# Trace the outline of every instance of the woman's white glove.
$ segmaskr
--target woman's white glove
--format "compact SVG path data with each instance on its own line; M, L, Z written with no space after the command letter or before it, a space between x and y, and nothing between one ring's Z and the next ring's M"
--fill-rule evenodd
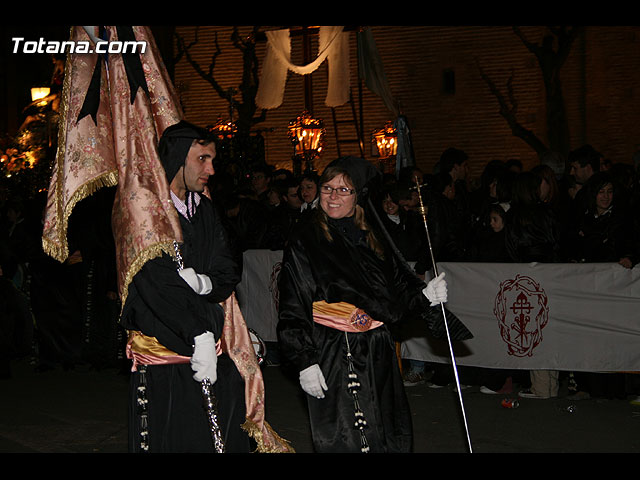
M444 281L445 272L442 272L435 278L429 281L427 285L422 292L425 297L430 301L432 306L447 302L447 284L445 280Z
M217 355L215 338L212 332L206 332L194 338L194 352L191 358L191 367L194 372L193 378L199 382L208 377L212 384L217 380Z
M302 389L308 394L317 398L324 398L324 391L328 389L322 372L318 364L315 364L301 371L299 376Z
M197 272L191 267L179 270L179 274L193 290L197 293L201 295L205 295L211 292L212 288L212 283L210 279L207 275L195 273Z

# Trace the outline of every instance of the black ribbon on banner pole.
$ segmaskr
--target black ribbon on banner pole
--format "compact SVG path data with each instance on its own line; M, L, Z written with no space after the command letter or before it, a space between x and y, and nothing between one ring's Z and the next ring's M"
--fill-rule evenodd
M97 126L97 114L100 103L100 93L103 56L105 64L108 62L108 53L97 54L96 62L90 83L88 87L82 107L79 113L77 121L79 121L87 115L91 116ZM149 96L149 90L144 73L139 53L125 49L121 54L123 61L130 91L130 101L133 105L138 90L141 89ZM116 26L118 41L131 45L135 45L136 39L132 27L128 26ZM105 32L104 28L100 27L99 37L106 41Z

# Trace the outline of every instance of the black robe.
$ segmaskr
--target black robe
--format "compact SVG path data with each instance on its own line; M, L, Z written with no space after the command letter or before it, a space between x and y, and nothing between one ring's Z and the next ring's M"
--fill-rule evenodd
M193 352L194 338L206 331L212 332L217 341L221 336L224 320L223 310L219 303L228 298L241 278L241 268L236 261L218 213L209 199L204 197L190 221L180 216L184 243L180 246L185 267L193 267L197 273L207 274L212 281L212 291L204 296L196 294L178 274L175 261L168 255L148 261L134 277L130 285L121 320L124 329L139 331L148 336L155 337L163 346L181 355L190 356ZM194 380L190 364L185 364L148 366L144 375L137 372L132 376L130 419L130 449L138 452L140 431L136 391L145 382L149 414L148 424L150 452L210 452L214 450L199 383ZM221 427L225 436L227 451L248 451L248 436L240 429L245 420L244 382L228 355L220 355L218 359L218 379L212 386L218 405Z
M398 365L391 327L414 317L424 318L427 327L440 337L444 334L440 307L432 308L421 292L425 285L411 270L409 266L387 248L384 259L380 259L353 230L354 224L330 221L331 242L324 237L313 217L296 227L284 252L279 282L279 320L278 329L281 352L301 370L318 363L329 387L322 400L307 396L314 447L318 452L360 452L360 434L354 426L354 402L347 389L348 378L345 333L313 322L312 302L324 300L329 303L347 302L367 312L373 319L383 322L383 326L359 333L346 334L361 388L358 395L361 408L368 425L364 432L372 452L410 452L412 447L412 427L410 411ZM453 339L468 339L471 333L455 318L449 328Z

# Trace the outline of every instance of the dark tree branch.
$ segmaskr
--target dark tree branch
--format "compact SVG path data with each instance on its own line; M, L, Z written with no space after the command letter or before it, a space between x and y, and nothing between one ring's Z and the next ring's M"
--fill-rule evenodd
M240 132L248 132L250 128L266 119L266 110L262 110L260 116L254 116L257 109L255 102L259 81L259 64L255 51L255 39L259 32L259 27L254 26L250 35L242 39L235 25L231 37L232 45L242 53L243 63L243 70L242 81L238 88L223 88L215 78L215 70L217 58L222 52L218 40L217 31L213 42L215 47L207 70L203 69L190 53L190 48L198 42L198 30L197 26L194 40L188 44L176 33L178 55L178 59L184 56L189 63L199 75L211 85L219 96L229 102L232 115L234 108L238 113L237 125ZM242 101L237 103L233 97L240 90Z
M550 150L563 154L568 153L569 143L569 130L562 88L560 72L570 52L575 39L582 31L583 27L549 26L540 44L529 41L518 26L512 26L513 31L523 44L537 59L542 75L545 88L546 123L548 142L548 147L532 132L521 125L516 118L517 102L513 93L513 73L509 79L507 86L510 105L490 78L481 70L481 74L498 100L501 114L507 121L515 135L521 138L531 145L538 154Z
M539 154L548 151L548 147L536 136L534 132L523 126L516 118L517 110L517 103L513 91L513 71L507 82L508 94L508 101L492 80L484 71L480 65L478 65L481 77L485 80L490 90L499 102L499 113L507 122L514 136L520 138L528 144Z

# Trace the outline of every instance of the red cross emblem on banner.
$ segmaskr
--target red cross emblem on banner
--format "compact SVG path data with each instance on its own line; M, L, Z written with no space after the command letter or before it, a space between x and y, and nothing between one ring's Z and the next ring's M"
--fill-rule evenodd
M540 284L528 276L516 275L515 279L505 280L500 285L500 289L496 297L494 307L494 313L499 323L500 333L507 346L509 354L522 357L527 356L532 356L535 348L542 340L542 329L547 325L549 309L547 297Z

